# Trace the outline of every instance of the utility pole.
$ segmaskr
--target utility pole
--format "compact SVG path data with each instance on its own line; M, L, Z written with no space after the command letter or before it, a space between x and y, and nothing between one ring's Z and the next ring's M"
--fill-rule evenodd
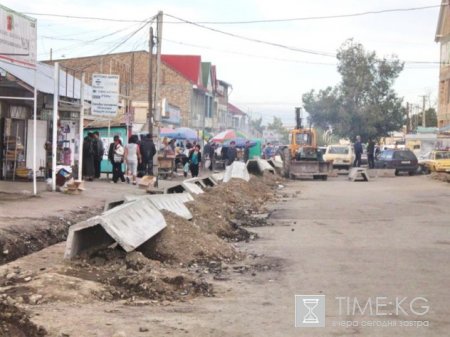
M411 132L412 128L410 114L410 106L409 102L407 102L406 109L407 121L406 130L407 134Z
M153 77L153 51L154 43L153 38L154 40L153 33L153 28L150 24L149 35L149 46L148 79L148 115L147 113L148 121L148 129L149 133L153 134Z
M159 138L160 130L161 111L160 92L160 87L161 65L161 50L162 34L163 12L159 10L157 17L157 46L156 69L156 79L155 84L153 106L154 104L154 115L152 112L155 129L154 127L153 132L153 137L155 140L156 149L160 149L160 136ZM157 156L154 156L154 176L158 176L158 171L159 165ZM155 187L158 187L158 180L156 180Z
M423 95L419 97L422 97L423 102L422 109L422 127L426 127L426 118L425 107L426 99L426 95Z

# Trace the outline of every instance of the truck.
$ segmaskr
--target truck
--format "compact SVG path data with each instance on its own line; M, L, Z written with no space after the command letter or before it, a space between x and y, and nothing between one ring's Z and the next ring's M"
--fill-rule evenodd
M332 170L332 162L328 162L323 159L323 154L319 150L317 144L317 133L315 129L311 127L305 129L302 125L301 114L301 108L295 108L296 118L296 126L289 134L289 145L280 149L283 162L283 167L282 172L285 177L291 179L303 179L307 178L327 180L329 174Z

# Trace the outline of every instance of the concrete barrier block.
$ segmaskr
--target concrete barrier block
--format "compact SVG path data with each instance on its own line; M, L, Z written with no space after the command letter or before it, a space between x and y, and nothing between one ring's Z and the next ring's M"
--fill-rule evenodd
M179 184L172 186L165 189L165 194L182 193L186 192L186 190L182 184Z
M217 184L218 186L218 182L214 180L210 175L209 177L201 178L201 180L205 186L212 187L216 186Z
M217 183L221 183L219 182L223 181L224 177L224 172L219 172L221 173L215 173L211 175L211 178L215 180Z
M248 182L250 180L250 176L246 167L246 164L242 162L233 162L232 165L227 166L225 171L224 176L223 182L225 183L229 181L233 178L243 179L244 180Z
M187 181L183 181L182 185L185 190L190 193L195 194L200 194L204 193L203 189L198 185L196 183Z
M194 200L191 194L187 193L177 193L173 194L169 194L149 195L142 196L136 195L129 195L125 196L125 202L133 202L142 198L146 199L150 202L159 210L166 210L171 212L181 217L185 218L189 220L192 219L192 215L189 210L183 203L189 202Z
M166 227L166 222L161 212L148 200L143 198L132 202L126 203L111 209L100 216L94 217L84 222L72 226L69 230L69 235L66 244L65 258L70 258L79 254L81 251L92 248L100 248L105 244L109 244L115 241L127 252L132 251Z
M369 181L369 175L366 168L357 167L353 167L349 172L348 179L352 181Z

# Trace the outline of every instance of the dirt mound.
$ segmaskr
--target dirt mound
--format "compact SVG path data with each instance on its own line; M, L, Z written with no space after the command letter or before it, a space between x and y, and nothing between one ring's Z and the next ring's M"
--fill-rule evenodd
M42 337L48 335L45 329L41 327L37 327L34 323L32 323L26 313L11 302L11 298L6 298L6 295L3 295L0 299L0 336L5 337Z
M271 174L266 174L262 176L252 176L249 182L238 179L233 179L229 182L210 189L207 193L196 196L195 201L186 204L192 213L194 217L193 221L204 231L218 235L219 237L237 241L253 239L256 235L241 227L242 221L236 221L236 219L242 220L243 215L248 215L259 213L264 211L263 203L275 197L274 187L277 186L281 178ZM250 216L245 223L250 223ZM260 225L264 225L261 221Z
M108 248L74 261L71 266L65 269L64 273L70 276L101 283L107 286L105 291L99 292L95 295L100 299L108 301L121 299L125 299L132 302L139 298L160 301L168 301L189 299L195 296L213 296L213 287L201 278L189 274L184 270L175 266L166 264L147 258L140 252L132 252L128 254L119 248L112 249Z
M448 173L442 173L434 172L431 174L431 178L437 180L450 183L450 174Z
M139 250L146 256L153 259L169 263L179 263L186 265L196 262L204 262L210 260L232 260L238 258L239 255L232 246L220 239L216 236L204 231L196 223L177 216L165 211L163 211L168 226L160 233L140 247Z

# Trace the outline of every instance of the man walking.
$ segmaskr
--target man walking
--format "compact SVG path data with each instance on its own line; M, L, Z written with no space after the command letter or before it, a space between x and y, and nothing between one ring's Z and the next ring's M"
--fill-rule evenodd
M235 141L231 141L230 143L230 147L227 148L226 155L226 166L228 166L230 165L236 160L237 156L237 150L235 145L236 145Z
M100 179L101 171L101 162L103 158L104 152L104 146L102 141L99 136L99 132L98 131L94 131L93 136L94 160L94 165L95 173L94 177L98 179L99 177Z
M152 134L147 134L141 142L140 146L140 150L142 158L142 163L143 171L144 171L146 175L150 175L153 176L153 158L156 153L156 148L152 138Z
M358 136L356 136L356 141L354 145L355 159L353 165L353 167L360 167L361 165L361 157L363 152L363 148L361 142L361 138L358 134Z
M374 162L375 150L375 141L374 143L373 139L370 139L368 143L367 150L368 165L370 169L373 169L375 166Z

